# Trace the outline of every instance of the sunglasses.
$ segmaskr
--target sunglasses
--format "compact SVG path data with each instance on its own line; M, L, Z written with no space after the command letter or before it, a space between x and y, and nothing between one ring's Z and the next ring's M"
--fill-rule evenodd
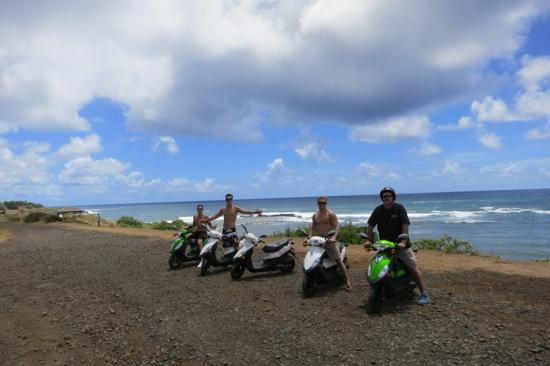
M321 205L325 205L328 203L325 201L319 201L318 204Z
M383 195L382 197L383 199L386 198L392 198L392 195Z
M226 201L230 201L234 199L231 197L226 197L225 199Z

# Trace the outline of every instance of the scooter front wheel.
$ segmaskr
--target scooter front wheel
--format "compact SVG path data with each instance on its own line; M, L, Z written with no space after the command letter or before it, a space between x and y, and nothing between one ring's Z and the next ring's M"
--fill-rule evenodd
M207 257L204 257L202 260L202 262L200 270L200 274L201 276L205 276L208 274L208 270L210 266L210 265L209 261Z
M172 253L169 258L169 260L168 262L170 270L174 270L178 268L181 265L182 261L181 257L177 254L176 253Z
M371 287L368 299L368 309L373 313L378 313L382 310L383 300L383 287L381 286L374 286L376 287Z
M245 270L245 266L241 264L237 264L239 265L235 265L231 271L231 276L233 280L238 280L243 274Z
M315 290L315 286L314 277L311 275L305 275L302 281L302 290L305 297L310 297L314 294Z

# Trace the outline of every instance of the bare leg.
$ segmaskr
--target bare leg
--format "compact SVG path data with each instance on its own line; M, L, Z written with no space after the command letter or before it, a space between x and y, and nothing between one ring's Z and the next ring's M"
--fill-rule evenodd
M342 260L338 258L337 262L340 270L344 275L346 280L346 289L347 291L351 291L352 289L348 273L346 268Z
M425 287L421 273L418 268L419 267L414 267L412 268L407 268L409 271L413 276L417 284L418 284L419 290L421 294L425 293Z

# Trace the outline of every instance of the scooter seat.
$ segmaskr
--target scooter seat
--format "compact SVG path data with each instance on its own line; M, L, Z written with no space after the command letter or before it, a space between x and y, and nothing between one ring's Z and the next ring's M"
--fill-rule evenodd
M289 239L285 239L275 243L271 243L264 246L263 251L267 253L276 252L289 243Z

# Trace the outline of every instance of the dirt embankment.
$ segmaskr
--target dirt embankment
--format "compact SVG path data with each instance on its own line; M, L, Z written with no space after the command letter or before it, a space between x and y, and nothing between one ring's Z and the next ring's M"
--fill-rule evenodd
M477 364L481 365L550 364L550 264L510 262L488 257L475 257L425 252L416 253L433 298L430 306L420 307L413 300L403 299L389 303L383 314L374 316L366 313L363 305L368 291L365 276L368 255L357 247L349 248L353 293L338 291L336 287L325 288L312 298L304 299L300 293L301 272L299 267L290 275L245 273L241 281L232 281L227 272L215 270L208 277L198 277L195 266L187 265L175 272L167 269L170 234L124 235L120 230L100 229L80 230L68 225L0 223L0 235L10 232L0 247L0 365L76 364L91 365L173 364L184 365L229 365L256 364L265 365L328 364L356 365L375 364L450 365ZM300 260L305 250L297 245Z

